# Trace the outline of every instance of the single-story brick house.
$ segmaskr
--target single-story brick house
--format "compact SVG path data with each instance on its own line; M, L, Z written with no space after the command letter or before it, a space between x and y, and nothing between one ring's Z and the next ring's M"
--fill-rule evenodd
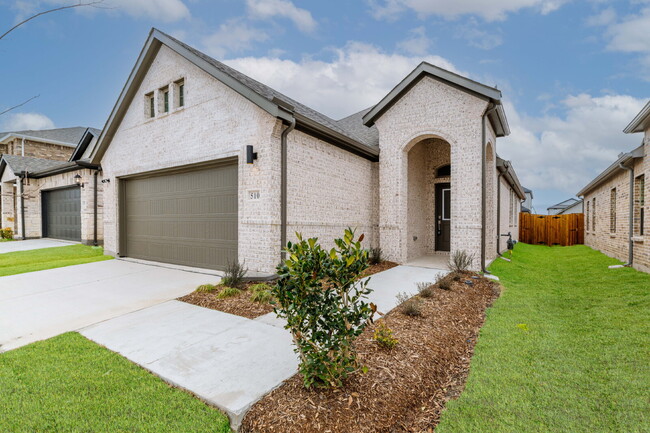
M643 133L641 145L630 152L621 154L618 159L581 190L578 194L584 200L585 226L585 244L606 254L646 272L650 272L650 238L645 227L645 197L647 193L646 176L650 170L650 160L647 153L650 148L650 101L623 131L627 133Z
M110 254L221 270L228 261L238 260L257 272L273 272L281 257L281 247L298 232L320 238L327 246L349 226L366 235L366 245L381 247L386 259L406 263L419 258L463 250L476 256L475 268L496 258L499 234L510 232L517 236L518 213L525 194L510 163L496 156L496 139L509 133L500 91L423 62L375 106L335 121L153 28L88 161L102 167L104 180L104 243Z
M27 239L45 237L77 241L94 245L101 244L103 229L102 214L101 177L99 167L88 163L88 153L101 131L91 128L78 127L44 131L31 131L25 147L14 144L0 159L0 179L2 227L12 229L16 239ZM51 142L55 135L58 139L55 144ZM50 150L49 145L56 146Z

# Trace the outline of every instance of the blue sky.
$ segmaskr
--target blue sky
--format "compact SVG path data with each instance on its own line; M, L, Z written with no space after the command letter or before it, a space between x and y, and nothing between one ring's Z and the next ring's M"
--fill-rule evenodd
M650 0L605 1L601 0L403 0L319 1L281 0L104 0L100 8L78 8L37 18L0 41L0 55L4 62L0 75L0 111L35 95L41 96L18 110L0 117L0 130L77 126L102 127L132 67L151 26L159 28L332 117L339 118L372 105L423 59L490 85L497 85L503 92L512 135L496 143L499 155L513 161L521 182L534 190L536 211L545 214L545 208L572 195L623 152L640 145L641 137L620 132L650 97ZM74 2L63 0L0 0L0 33L31 13Z

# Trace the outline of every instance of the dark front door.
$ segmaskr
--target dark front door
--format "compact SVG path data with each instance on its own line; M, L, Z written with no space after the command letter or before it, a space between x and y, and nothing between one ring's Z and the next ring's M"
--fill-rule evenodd
M449 183L443 183L441 184L436 184L435 198L436 232L435 249L438 251L450 251L450 230L451 210L450 206L451 202L451 189Z
M77 186L42 192L43 224L43 237L47 237L75 241L81 241L81 221L80 188Z

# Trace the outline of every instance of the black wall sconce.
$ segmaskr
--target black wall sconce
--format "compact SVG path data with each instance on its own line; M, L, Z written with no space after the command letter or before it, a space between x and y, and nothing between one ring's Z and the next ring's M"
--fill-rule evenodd
M246 160L247 164L253 164L256 159L257 161L258 155L256 151L255 153L252 145L247 145L246 148Z
M84 183L82 182L82 178L80 174L76 174L74 177L74 181L76 185L81 186L79 187L84 188Z

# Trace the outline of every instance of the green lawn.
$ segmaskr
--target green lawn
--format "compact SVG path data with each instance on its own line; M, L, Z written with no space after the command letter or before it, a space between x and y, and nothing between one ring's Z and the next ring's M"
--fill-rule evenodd
M120 356L88 340L76 333L69 333L44 341L35 343L0 355L0 431L16 433L49 432L115 432L189 433L196 432L224 433L230 431L228 419L225 415L185 392L168 385L158 378Z
M608 265L621 263L585 246L565 247L549 247L517 244L511 263L497 259L490 270L500 277L505 289L501 297L488 312L485 326L481 330L466 388L458 400L450 401L436 433L488 432L492 433L577 432L650 432L650 275L630 269L607 269Z
M70 246L46 248L26 251L22 251L0 254L0 277L28 272L57 268L66 266L100 261L112 259L113 257L104 255L102 248L83 245L70 245Z

